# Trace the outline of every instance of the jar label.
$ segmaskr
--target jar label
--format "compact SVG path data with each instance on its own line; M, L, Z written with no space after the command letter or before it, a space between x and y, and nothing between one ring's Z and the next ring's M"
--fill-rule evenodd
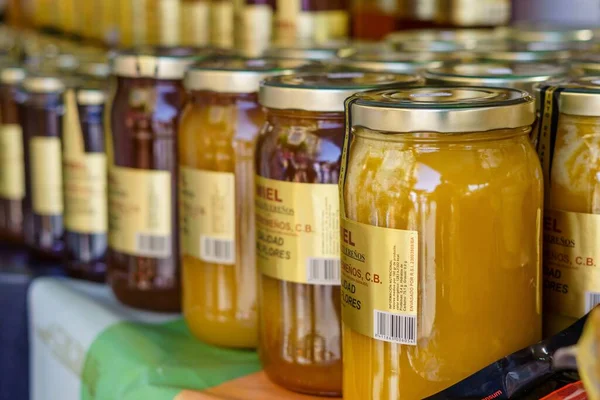
M210 16L209 1L183 1L181 4L181 30L180 37L183 45L194 46L208 46L210 34L209 28Z
M235 235L236 212L235 203L235 175L232 173L201 170L181 166L180 173L181 225L181 245L183 254L198 258L205 262L229 265L234 265L236 260Z
M65 102L66 110L63 119L63 162L64 176L65 226L68 231L80 233L107 233L107 172L106 155L101 152L87 152L83 135L74 90L69 90L65 95Z
M257 248L257 265L262 274L278 279L298 283L333 285L340 285L339 209L339 198L337 184L314 184L279 181L256 176L256 189L255 193Z
M553 313L574 318L580 318L600 303L600 247L598 243L600 236L600 215L546 209L544 217L544 268L543 272L544 280L544 297L545 309Z
M22 128L17 124L6 124L0 126L0 198L12 200L21 200L25 195L24 172Z
M132 255L159 258L167 258L171 257L172 241L172 224L171 173L168 171L150 170L111 166L109 170L108 187L109 209L109 244L112 250Z
M61 149L61 140L57 137L47 137L37 136L30 139L29 143L31 174L31 190L33 213L40 215L61 215L63 212L63 193Z
M341 223L342 297L342 319L345 324L355 331L369 337L384 341L409 345L417 345L418 271L418 232L378 227L359 223L343 218Z

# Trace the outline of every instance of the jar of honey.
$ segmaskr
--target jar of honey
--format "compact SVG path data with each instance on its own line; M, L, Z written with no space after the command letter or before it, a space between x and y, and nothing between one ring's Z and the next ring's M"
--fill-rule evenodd
M23 203L24 233L25 244L39 257L50 259L62 259L64 253L63 194L62 153L61 137L64 107L63 102L64 82L56 76L31 76L24 79L21 86L19 105L19 119L23 134L25 171L25 195Z
M264 369L271 380L293 391L322 395L340 395L342 387L342 365L340 315L339 199L337 186L344 129L343 103L346 98L357 92L394 85L403 86L420 83L420 78L414 76L344 70L340 72L280 76L266 79L260 88L259 101L267 110L266 122L256 146L255 206L256 216L256 257L259 274L259 353Z
M265 121L264 111L258 103L259 82L267 76L292 73L293 69L304 64L295 61L230 58L218 61L207 61L197 64L186 73L185 84L189 100L182 114L178 137L179 142L181 243L183 276L183 313L192 333L203 341L220 346L250 348L257 347L256 270L254 208L254 151L256 139Z
M178 120L185 101L183 79L185 71L194 59L187 50L159 49L146 53L122 52L114 58L112 68L112 95L109 100L106 142L108 161L109 247L107 264L108 280L117 298L123 303L137 308L160 311L176 311L180 309L180 287L177 199L177 136Z
M72 277L101 282L105 280L106 266L105 259L108 243L107 186L107 172L104 131L104 117L105 89L103 84L87 81L77 88L68 89L64 95L65 111L62 136L63 146L63 167L65 214L65 250L67 257L67 271Z
M598 173L600 162L600 112L598 108L600 100L600 84L596 77L586 77L540 87L541 116L538 149L545 179L544 250L544 334L552 335L569 326L600 303L600 271L597 264L600 254L600 247L596 239L600 231L600 208L597 196L599 192Z
M22 205L25 194L23 148L23 138L22 129L19 123L17 97L18 87L26 75L25 70L20 67L5 67L0 70L0 238L17 243L23 241L23 214Z
M357 95L347 101L347 130L340 178L341 202L341 235L343 350L344 357L343 390L345 399L423 399L454 384L498 359L541 339L541 237L543 186L540 166L528 135L535 118L533 100L527 93L513 89L474 87L422 87L373 91Z

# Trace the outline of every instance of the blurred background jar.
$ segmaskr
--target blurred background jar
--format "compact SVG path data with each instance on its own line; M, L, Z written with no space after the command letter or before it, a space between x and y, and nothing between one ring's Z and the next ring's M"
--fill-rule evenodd
M45 258L62 259L64 254L63 191L62 154L61 136L64 110L63 99L65 84L57 76L29 76L22 81L19 105L19 118L23 133L25 170L25 195L23 205L25 243L40 257Z
M344 39L349 36L349 12L347 7L346 0L277 0L275 6L274 27L274 41L279 45L293 45L299 43L322 43L333 40Z
M379 87L418 84L421 80L417 76L342 70L319 74L297 74L266 79L261 86L259 100L267 110L266 123L256 145L256 246L259 277L259 353L265 371L270 379L288 389L304 393L333 396L340 395L342 382L341 369L342 363L340 321L339 199L337 186L344 132L344 100L354 93Z
M210 4L209 0L182 0L180 7L181 9L180 13L181 17L180 45L185 46L204 47L209 45L210 39Z
M107 185L107 173L104 132L104 109L106 85L101 82L83 81L77 88L68 89L65 94L65 111L62 136L63 152L65 219L65 248L67 263L67 272L74 277L101 282L105 280L106 267L105 258L108 244Z
M158 49L142 53L122 52L115 56L112 66L111 96L108 107L109 117L106 148L108 157L109 229L108 280L117 298L125 304L138 308L159 311L178 311L180 307L180 281L177 200L177 135L178 119L185 102L183 79L185 71L194 60L193 53L186 49Z
M219 61L206 61L195 65L186 73L185 86L189 94L189 100L183 112L179 129L180 199L183 282L183 310L186 321L194 335L208 343L230 347L252 348L257 346L256 255L254 216L254 150L256 140L265 120L264 111L258 103L259 81L269 76L290 73L304 62L232 58Z
M23 199L25 195L25 188L23 142L23 135L18 116L17 91L26 74L22 67L12 66L5 66L0 68L0 238L17 243L23 242Z
M399 30L428 28L433 27L439 0L351 0L352 24L352 36L357 39L380 40L390 33Z

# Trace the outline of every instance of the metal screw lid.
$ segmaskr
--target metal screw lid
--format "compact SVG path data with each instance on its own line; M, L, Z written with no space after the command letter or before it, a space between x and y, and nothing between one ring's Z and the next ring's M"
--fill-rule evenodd
M533 98L523 91L506 88L472 87L443 87L428 86L424 87L378 90L358 94L351 106L352 125L392 134L414 132L465 133L524 127L531 125L535 119L535 111Z
M319 112L344 112L344 100L354 94L362 91L388 87L397 87L420 84L422 80L419 76L411 75L372 72L340 69L342 70L311 74L297 74L267 78L261 85L259 95L259 103L268 108L312 111Z

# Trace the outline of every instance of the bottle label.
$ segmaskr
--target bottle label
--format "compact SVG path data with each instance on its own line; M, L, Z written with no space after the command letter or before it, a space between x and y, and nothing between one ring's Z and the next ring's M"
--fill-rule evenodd
M63 212L63 193L61 149L61 140L57 137L44 137L38 136L30 139L29 143L31 174L31 188L32 204L34 213L40 215L61 215Z
M318 10L308 8L299 0L278 0L275 18L275 35L278 43L282 45L294 45L300 42L312 43L313 42L324 42L335 39L344 38L348 37L349 21L349 14L347 10L339 9Z
M210 28L211 44L216 47L225 48L232 48L234 44L234 11L233 2L229 1L219 0L211 2L210 15Z
M237 11L236 20L236 26L241 27L236 32L236 46L245 56L252 57L260 57L268 47L271 41L272 30L273 10L272 6L265 4L254 4L252 5L244 5Z
M202 260L209 263L234 265L236 260L235 239L236 210L235 205L235 177L234 173L206 171L185 167L180 167L180 199L182 205L181 212L181 239L182 253Z
M64 177L65 225L66 229L72 232L91 234L92 233L106 233L108 225L107 218L107 172L106 155L102 152L87 152L79 118L74 90L69 90L65 95L65 102L66 110L63 119L63 161Z
M511 9L511 4L510 0L454 0L452 6L450 14L450 22L455 25L463 26L487 25L491 26L502 25L508 23L510 19Z
M384 341L409 345L417 345L418 271L418 232L378 227L359 223L343 218L341 223L342 295L342 317L345 324L355 331L369 337Z
M25 194L24 172L22 128L17 124L6 124L0 126L0 198L12 200L22 200Z
M256 207L257 259L258 268L263 274L281 280L299 283L334 285L340 285L339 218L339 198L337 184L314 184L279 181L256 176L255 207Z
M181 40L183 45L194 46L205 46L209 45L210 33L209 27L210 15L209 1L183 1L181 4Z
M544 280L544 301L547 310L553 313L574 318L580 318L600 303L600 269L598 263L600 259L600 247L598 243L600 236L600 215L546 209L544 217L544 268L543 272Z
M109 246L116 251L137 256L160 258L167 258L171 257L172 241L172 220L171 175L169 171L150 170L112 166L109 169L108 188L109 210Z

